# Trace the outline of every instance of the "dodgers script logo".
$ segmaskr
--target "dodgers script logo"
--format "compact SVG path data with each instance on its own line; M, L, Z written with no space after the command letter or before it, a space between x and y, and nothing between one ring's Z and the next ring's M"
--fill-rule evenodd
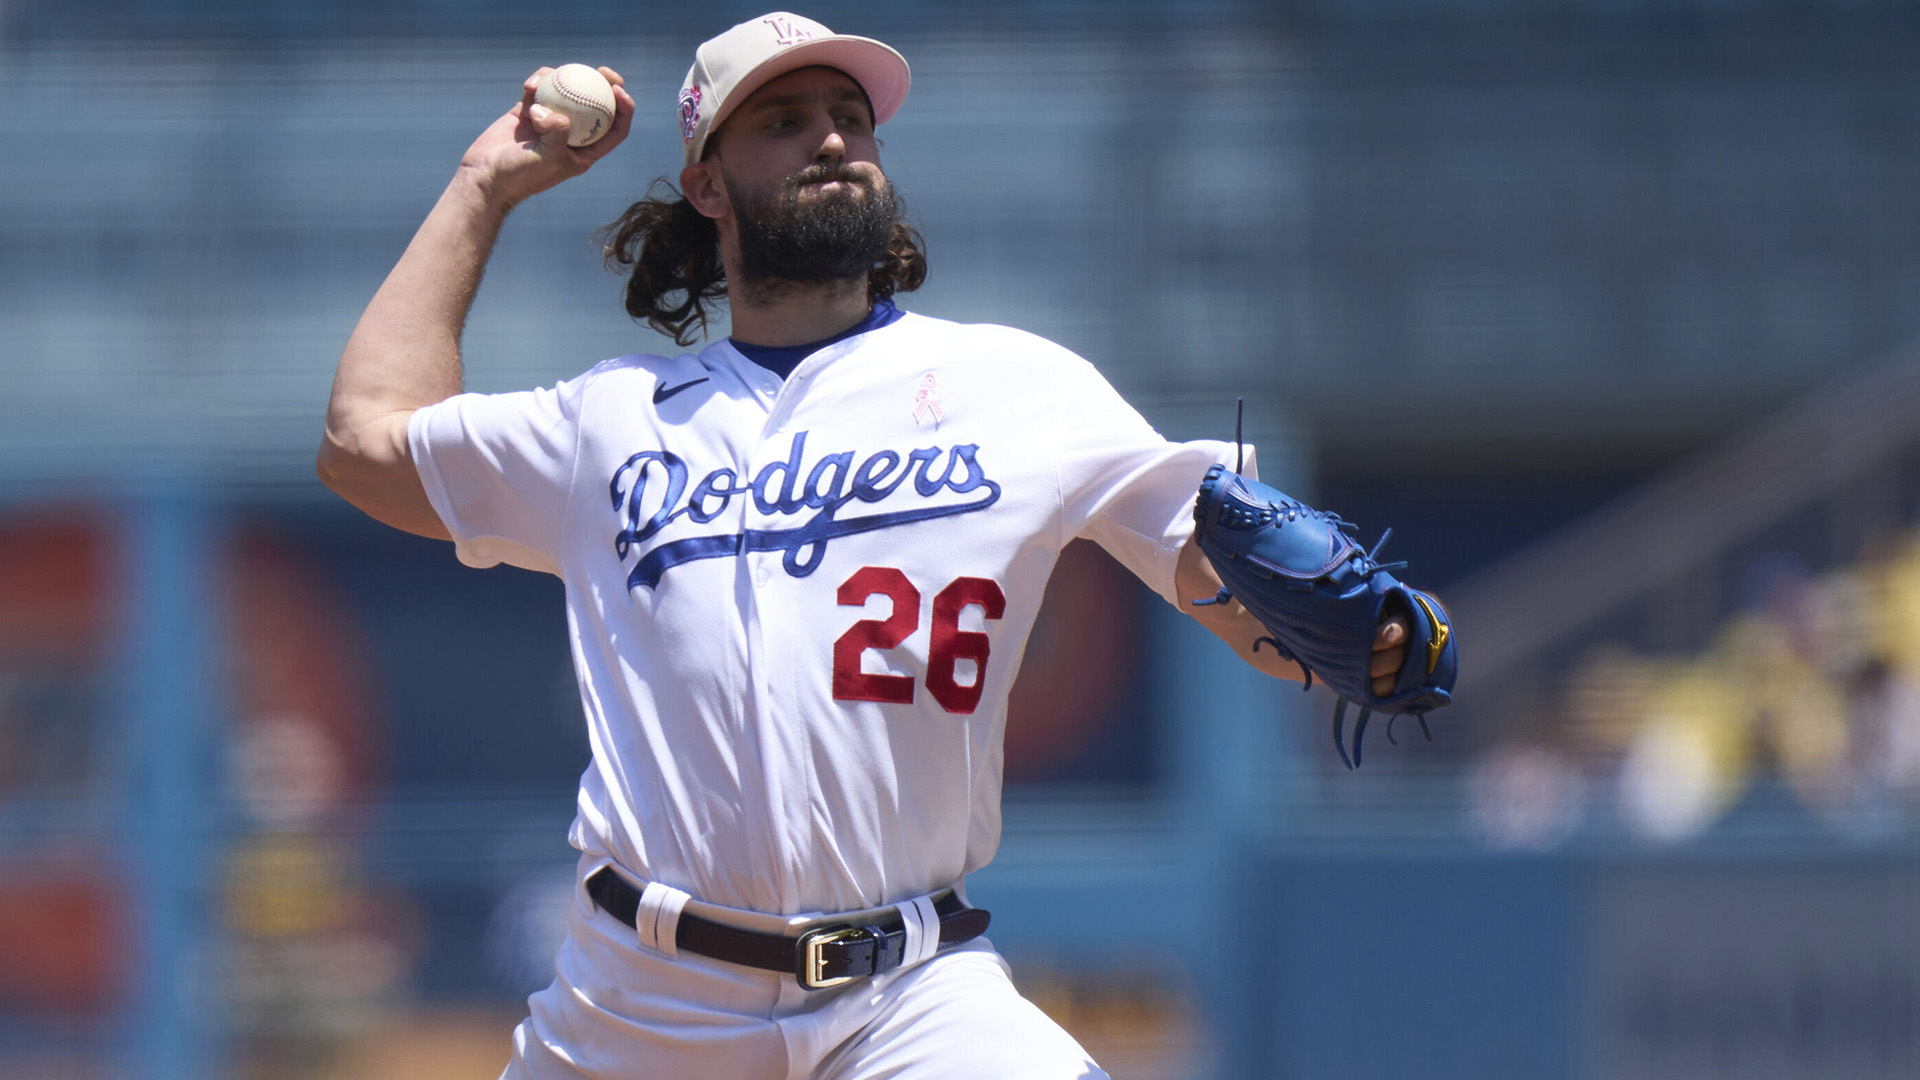
M688 490L689 471L685 460L665 449L642 451L633 455L614 472L610 485L612 509L624 512L625 526L615 536L614 549L620 559L682 517L696 524L709 523L726 511L735 496L750 496L760 513L803 520L788 528L765 528L682 538L646 550L628 576L627 587L655 587L667 569L688 561L784 550L783 568L792 577L805 577L818 568L831 539L986 509L998 500L1002 491L977 462L978 444L915 448L902 455L892 450L878 450L855 465L855 451L823 455L801 479L808 431L794 434L788 459L767 464L749 483L731 468L713 469ZM908 504L871 514L841 516L853 504L879 504L907 485L911 486L889 505ZM976 496L964 502L933 502L943 492Z

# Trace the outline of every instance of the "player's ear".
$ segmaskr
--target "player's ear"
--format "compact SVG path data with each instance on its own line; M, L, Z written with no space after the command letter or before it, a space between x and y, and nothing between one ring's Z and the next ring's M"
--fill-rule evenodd
M680 175L680 183L682 194L696 210L704 216L713 219L724 217L731 208L723 179L720 175L716 162L710 157L685 168Z

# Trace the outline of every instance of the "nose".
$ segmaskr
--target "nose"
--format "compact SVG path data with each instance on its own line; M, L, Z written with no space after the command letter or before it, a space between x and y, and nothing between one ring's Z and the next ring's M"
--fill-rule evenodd
M815 162L836 164L845 163L847 151L845 141L838 129L830 125L827 135L816 151Z

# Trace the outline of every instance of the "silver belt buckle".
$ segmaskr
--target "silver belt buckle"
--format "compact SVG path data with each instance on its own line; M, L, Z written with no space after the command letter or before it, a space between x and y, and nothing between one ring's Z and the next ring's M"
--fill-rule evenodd
M841 925L820 928L809 931L798 938L796 944L796 978L803 989L812 990L831 988L871 974L872 966L877 966L880 937L875 928ZM823 949L829 945L859 942L862 938L872 942L875 962L866 972L829 977L825 973L827 961Z

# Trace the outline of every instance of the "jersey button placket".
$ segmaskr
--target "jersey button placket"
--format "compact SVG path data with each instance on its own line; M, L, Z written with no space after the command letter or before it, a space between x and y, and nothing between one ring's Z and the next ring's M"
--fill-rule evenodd
M791 714L777 697L776 683L790 659L777 651L790 613L782 611L776 599L782 591L783 551L741 551L736 561L746 595L749 662L748 705L770 761L805 761L810 745L804 725L791 722ZM806 775L793 775L777 768L768 774L769 798L789 827L809 821L811 784ZM768 466L789 460L793 438L779 434L777 403L762 399L770 409L759 438L748 455L741 482L752 484ZM803 877L810 858L804 828L786 827L776 830L778 856L785 861L791 881ZM754 493L747 492L740 526L747 531L791 528L794 524L777 511L763 512ZM778 501L781 478L772 476L765 494L770 501Z

